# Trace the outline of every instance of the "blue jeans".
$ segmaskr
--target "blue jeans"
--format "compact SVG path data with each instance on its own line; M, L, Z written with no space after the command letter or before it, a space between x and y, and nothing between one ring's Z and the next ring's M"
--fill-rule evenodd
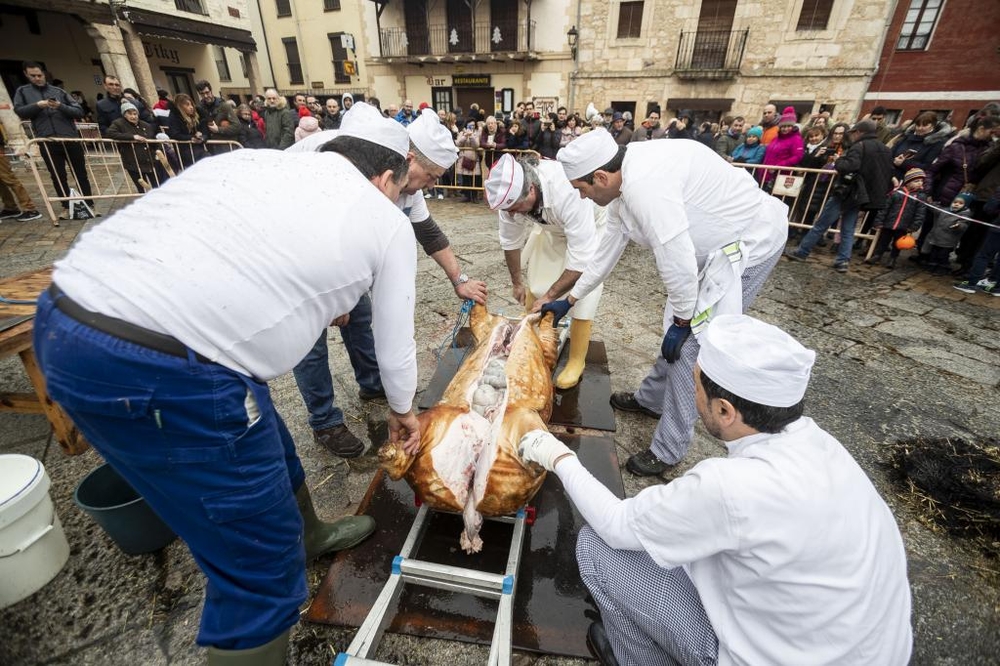
M968 275L968 280L973 285L984 277L989 263L1000 251L1000 229L990 229L975 257ZM990 280L995 282L1000 281L1000 257L997 257L990 275Z
M96 450L143 496L152 509L185 541L208 582L197 643L227 649L249 649L269 642L299 621L299 606L306 600L305 555L302 539L303 524L294 493L305 480L290 434L274 408L266 384L213 363L163 354L86 326L57 309L46 291L40 296L34 330L34 348L49 391Z
M329 365L329 355L327 343L327 331L323 332L307 355L293 370L294 377L309 414L309 423L314 431L321 430L343 424L343 412L335 403L333 380ZM370 297L365 293L350 314L349 324L339 327L358 385L364 390L373 393L383 391L375 351L372 327L372 307Z
M840 235L841 239L835 264L849 264L853 247L855 227L859 216L859 209L855 206L842 202L838 197L830 196L827 201L814 225L805 236L795 252L801 256L807 256L826 231L841 217Z

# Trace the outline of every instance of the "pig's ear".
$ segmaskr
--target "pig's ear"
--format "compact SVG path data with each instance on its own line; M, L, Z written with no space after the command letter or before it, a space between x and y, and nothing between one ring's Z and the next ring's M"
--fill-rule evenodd
M402 447L395 443L387 442L379 448L377 455L380 466L385 470L392 480L398 480L404 476L416 458L408 454L403 451Z

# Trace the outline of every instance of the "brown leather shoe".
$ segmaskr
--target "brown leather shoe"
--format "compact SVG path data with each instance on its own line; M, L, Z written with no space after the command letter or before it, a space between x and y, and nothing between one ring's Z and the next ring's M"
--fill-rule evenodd
M599 622L595 622L590 625L587 635L587 643L588 647L592 653L603 666L618 666L619 663L616 658L607 636L603 623Z
M365 444L349 431L345 425L341 424L330 428L314 431L314 441L335 455L344 458L354 458L359 456L365 451Z
M659 419L662 415L642 405L636 401L632 392L614 392L611 397L609 402L614 409L622 411L641 413L654 418Z

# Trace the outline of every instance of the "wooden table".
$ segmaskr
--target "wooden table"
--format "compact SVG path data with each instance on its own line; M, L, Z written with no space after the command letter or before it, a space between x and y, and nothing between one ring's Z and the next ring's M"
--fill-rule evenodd
M0 320L21 316L32 317L0 332L0 359L17 353L34 388L34 393L10 393L0 392L0 412L44 414L50 422L58 442L66 454L75 455L85 452L89 445L66 414L48 395L44 378L38 366L33 349L32 339L35 305L20 305L0 303ZM51 267L38 271L0 280L0 296L10 300L34 301L51 282Z

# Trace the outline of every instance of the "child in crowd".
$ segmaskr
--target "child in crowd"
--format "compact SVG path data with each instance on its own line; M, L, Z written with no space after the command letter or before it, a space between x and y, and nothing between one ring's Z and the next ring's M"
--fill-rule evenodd
M763 133L761 126L753 126L747 133L743 144L738 145L732 153L732 162L743 164L761 164L764 158L766 147L760 143Z
M970 217L969 205L973 199L973 195L969 193L959 193L951 202L950 213L936 212L934 224L922 248L922 253L926 256L925 263L930 271L937 276L947 274L951 271L950 255L970 223L961 217Z
M985 205L983 210L989 222L994 227L988 229L987 234L974 260L966 280L955 284L954 288L965 293L973 294L978 291L995 296L1000 296L1000 188L997 189ZM991 262L993 266L988 277L986 274Z
M881 261L886 268L894 268L899 252L895 241L904 236L916 233L923 225L927 209L922 202L927 200L923 189L925 174L919 167L907 170L900 186L891 193L888 208L878 211L872 228L880 230L874 253L866 262L872 264ZM885 257L886 249L890 249L889 255Z

